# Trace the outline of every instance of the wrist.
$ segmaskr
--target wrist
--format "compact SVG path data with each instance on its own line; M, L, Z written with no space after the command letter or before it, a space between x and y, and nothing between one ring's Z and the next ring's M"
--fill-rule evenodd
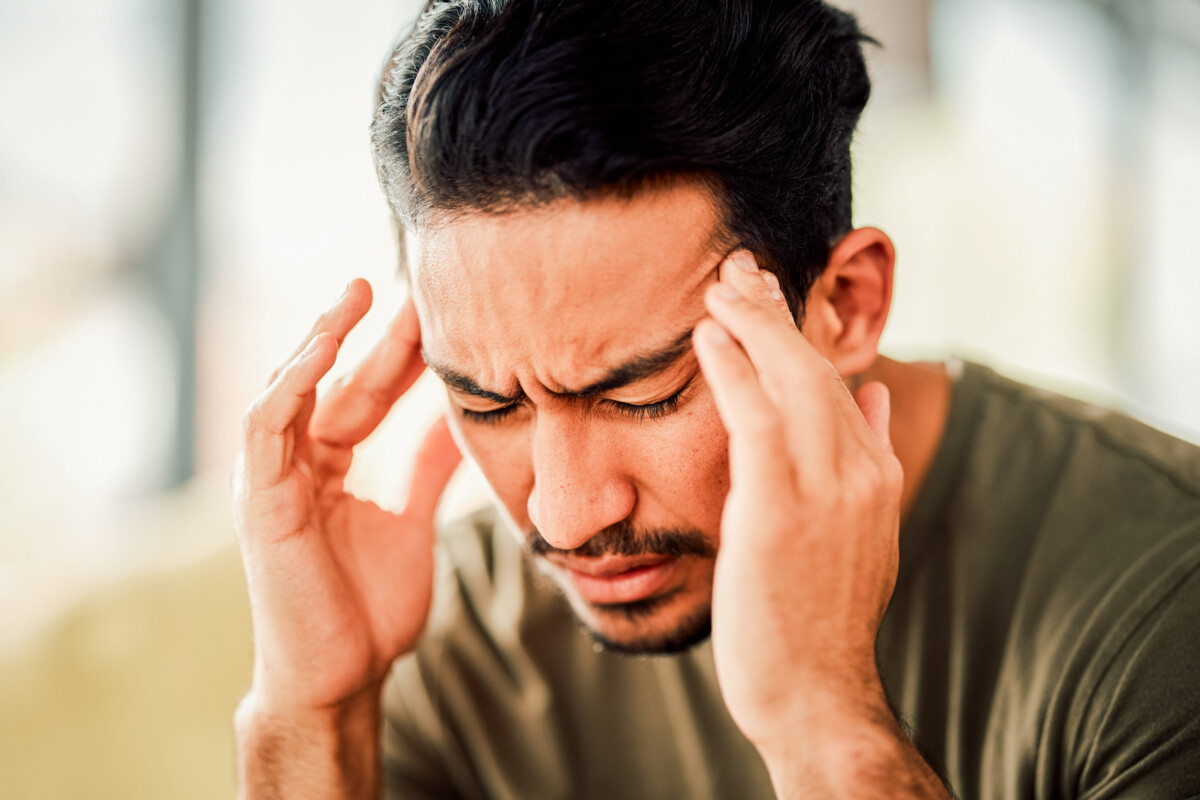
M375 798L380 784L379 741L380 708L377 695L364 695L347 704L326 708L312 708L266 705L253 689L239 704L233 719L238 752L240 797L249 799L300 796L319 798Z
M377 712L384 681L369 681L350 693L335 700L316 701L305 691L291 688L288 684L266 680L257 669L249 691L238 705L238 714L245 714L259 721L316 728L341 726L353 720L366 717Z
M876 677L875 685L862 687L852 693L825 691L810 694L807 702L793 706L786 722L782 721L769 737L755 743L780 798L819 796L850 798L882 796L884 775L890 797L946 799L950 797L941 779L924 760L897 720Z
M864 732L877 730L900 731L878 678L875 674L872 680L853 682L823 683L807 680L803 690L780 702L770 725L763 728L752 740L765 761L793 762L802 758L819 762L828 759L837 760L846 749L862 739Z

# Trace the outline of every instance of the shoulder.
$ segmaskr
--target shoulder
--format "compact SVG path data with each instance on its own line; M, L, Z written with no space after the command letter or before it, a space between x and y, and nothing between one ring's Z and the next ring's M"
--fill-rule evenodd
M1058 763L1061 796L1120 797L1119 788L1168 797L1190 775L1200 776L1200 614L1200 448L1155 429L1127 415L1016 382L975 365L979 396L975 448L965 461L968 486L959 508L988 538L985 547L993 563L1009 570L1013 603L1001 676L1011 691L1003 691L1002 716L1029 732L1044 764ZM962 531L960 546L969 548L973 531Z
M953 487L942 510L955 538L951 545L986 552L1011 569L1046 571L1056 585L1075 576L1093 583L1109 583L1147 559L1183 557L1197 541L1196 523L1200 520L1200 447L1150 427L1127 415L1011 380L979 365L967 364L956 391L964 395L961 429L965 431Z
M954 564L974 577L969 585L991 587L971 594L981 603L1012 605L1012 623L1029 645L1046 648L1083 629L1099 610L1108 615L1129 612L1146 592L1162 592L1200 563L1200 447L1169 436L1126 415L1016 382L979 365L967 364L956 388L959 443L952 488L947 491L939 513L946 531L943 542Z
M1072 476L1093 476L1097 480L1123 479L1136 482L1135 491L1148 489L1185 505L1200 503L1200 446L1169 435L1121 412L1013 380L979 364L965 363L960 385L974 395L975 429L973 447L977 456L992 457L1003 466L1020 466L1024 472L1041 470L1043 474L1063 474L1064 468Z
M1114 616L1137 616L1144 605L1168 594L1200 566L1200 447L1162 432L1127 415L1013 381L978 365L968 365L977 394L977 418L955 511L974 524L959 532L960 546L970 547L978 529L988 540L982 543L1002 563L1019 567L1024 582L1016 600L1035 615L1046 645L1087 629L1089 621L1102 614L1109 629ZM1011 562L1004 550L1019 554Z
M1021 542L1027 581L1020 596L1038 614L1042 632L1058 642L1071 630L1083 632L1099 613L1111 624L1113 616L1137 616L1142 605L1169 592L1200 566L1200 447L1164 433L1127 415L1013 381L986 370L982 378L981 417L969 469L986 478L974 485L991 494L991 500L974 497L976 512L993 516L1006 530L1008 542Z

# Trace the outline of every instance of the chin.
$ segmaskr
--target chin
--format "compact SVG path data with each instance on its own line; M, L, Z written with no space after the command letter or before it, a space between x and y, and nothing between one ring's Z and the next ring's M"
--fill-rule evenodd
M706 641L711 633L711 607L708 597L688 604L682 592L674 592L629 603L600 606L590 604L568 594L570 605L588 633L604 649L629 655L667 655L685 652Z

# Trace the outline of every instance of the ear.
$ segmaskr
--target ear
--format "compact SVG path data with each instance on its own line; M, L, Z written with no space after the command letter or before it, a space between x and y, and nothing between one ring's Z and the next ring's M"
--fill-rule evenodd
M844 378L862 373L872 365L878 356L878 343L889 313L892 295L895 255L893 243L882 231L874 228L860 228L847 233L833 248L826 269L813 285L805 306L804 334L833 365Z

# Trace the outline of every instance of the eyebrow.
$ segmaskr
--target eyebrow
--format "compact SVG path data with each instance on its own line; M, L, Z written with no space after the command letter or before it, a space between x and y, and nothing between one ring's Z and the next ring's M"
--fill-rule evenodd
M568 389L554 393L561 396L575 398L588 398L616 390L658 374L673 364L690 349L693 329L689 328L670 344L660 350L636 356L623 364L610 368L600 379L579 389ZM422 349L422 355L429 369L439 376L446 384L457 391L489 400L498 404L511 404L519 401L524 393L518 392L513 395L506 395L483 388L475 380L433 360Z

